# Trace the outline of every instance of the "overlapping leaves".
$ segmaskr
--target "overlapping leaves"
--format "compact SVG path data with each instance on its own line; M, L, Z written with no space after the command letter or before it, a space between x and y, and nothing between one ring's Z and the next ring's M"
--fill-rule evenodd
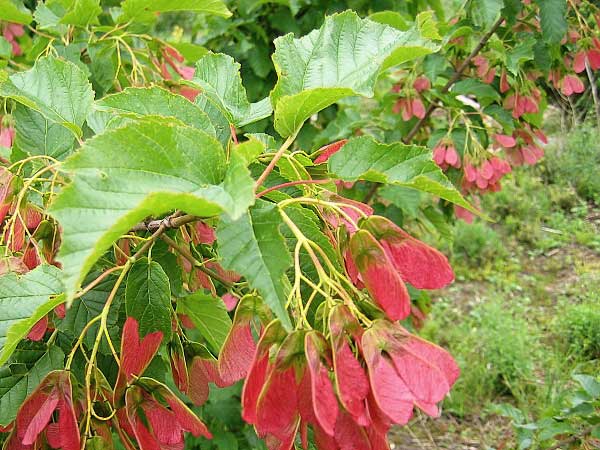
M13 273L6 274L0 278L0 366L6 362L18 344L29 332L34 325L54 308L64 302L64 296L60 295L64 290L60 277L60 271L53 266L42 265L25 275L19 277Z
M242 161L234 159L228 165L221 145L210 135L194 128L174 124L164 119L159 126L155 123L130 123L121 128L108 131L86 142L82 149L62 166L74 180L55 200L50 211L63 227L63 242L59 255L64 268L67 293L72 296L86 274L106 249L119 237L137 223L149 216L156 216L178 209L200 216L213 216L224 213L234 218L239 218L253 201L252 181Z

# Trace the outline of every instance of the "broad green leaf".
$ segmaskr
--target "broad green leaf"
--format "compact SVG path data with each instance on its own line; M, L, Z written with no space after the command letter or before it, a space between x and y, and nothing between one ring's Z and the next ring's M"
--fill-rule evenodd
M14 74L7 80L0 79L0 96L10 98L38 113L49 123L55 123L67 128L76 136L82 136L81 128L92 106L94 93L85 73L74 64L54 57L43 57L38 60L32 69Z
M232 326L232 323L222 299L198 291L191 295L177 299L177 312L188 316L208 343L213 352L218 355Z
M23 369L18 371L11 369L11 362L0 368L0 425L5 426L14 420L18 410L25 400L37 387L46 375L53 370L58 370L64 367L64 355L61 349L56 345L45 351L45 349L39 350L40 344L30 342L28 347L17 349L11 360Z
M196 69L194 77L189 84L199 87L201 91L195 103L203 109L206 103L210 103L220 111L227 119L229 123L239 127L255 122L272 114L270 99L266 98L256 103L249 103L246 92L242 84L240 72L240 66L230 55L209 53L196 62Z
M70 0L70 4L65 14L60 21L61 24L66 24L85 27L91 24L98 24L98 16L102 13L102 9L100 5L100 0Z
M54 266L42 265L22 276L18 276L12 272L0 277L0 366L6 362L20 341L25 338L34 325L54 308L64 302L64 296L60 295L65 290L61 281L61 271Z
M559 44L566 33L568 28L567 19L567 0L536 0L540 10L540 23L542 30L542 35L545 41L551 44Z
M182 96L170 92L160 87L152 87L148 88L128 88L118 93L104 97L94 104L93 111L88 118L88 125L98 134L109 128L113 128L112 123L121 124L120 118L137 118L150 115L155 116L170 117L178 119L185 124L206 132L212 136L216 136L215 129L206 113Z
M418 191L414 189L401 186L389 185L379 189L379 196L402 210L404 214L414 218L418 216L422 202L422 194Z
M118 66L118 56L114 42L99 41L101 42L87 44L87 52L91 63L87 66L91 73L90 79L95 90L97 99L103 97L105 93L111 90L116 77Z
M231 12L227 8L224 2L220 0L125 0L121 5L123 13L119 19L121 23L129 21L144 22L153 21L156 17L156 13L179 11L189 11L210 14L225 17L231 16Z
M23 24L27 25L31 22L33 18L30 11L24 6L22 0L0 0L0 20L10 22Z
M492 26L500 16L500 13L504 6L504 0L471 0L470 7L470 11L472 18L474 24L483 28L488 28Z
M128 273L125 294L126 313L138 321L140 329L140 335L144 336L149 333L156 331L161 331L166 342L170 340L172 321L171 293L169 279L159 263L143 258L136 262Z
M251 192L253 181L244 165L234 160L228 168L223 149L214 137L194 128L174 125L166 120L161 123L133 123L118 129L108 131L86 142L80 151L65 162L63 168L72 176L72 182L57 196L49 211L63 227L62 241L59 256L64 268L67 293L69 297L76 291L85 275L110 245L133 226L149 216L157 217L175 209L200 216L209 217L224 213L238 219L254 200Z
M351 181L364 180L386 184L405 186L435 195L479 214L461 195L433 160L431 150L424 147L399 143L387 144L380 143L370 136L363 136L352 139L338 152L329 159L329 169L332 175L345 181Z
M273 205L259 200L255 206L235 221L224 217L217 229L217 233L219 245L219 253L222 258L222 264L226 269L235 271L244 276L253 288L257 289L262 296L266 304L287 328L292 326L285 307L286 301L286 292L284 279L285 271L292 265L292 260L284 239L280 231L280 227L283 222L277 208Z
M362 19L352 11L326 17L322 27L299 39L295 39L293 34L288 34L275 40L276 49L273 59L279 80L271 94L271 101L275 110L275 128L283 136L289 136L296 132L310 116L345 97L353 95L373 96L375 82L380 72L395 65L429 54L436 50L437 46L429 40L422 38L418 27L403 31L366 19Z

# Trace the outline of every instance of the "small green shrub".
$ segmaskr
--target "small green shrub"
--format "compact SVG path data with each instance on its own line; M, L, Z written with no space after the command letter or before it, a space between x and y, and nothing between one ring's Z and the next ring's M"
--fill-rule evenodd
M561 316L557 318L557 333L566 348L566 353L575 358L590 359L600 359L600 309L597 303L591 302L567 306Z
M476 222L472 224L468 224L462 221L458 221L455 225L454 229L453 256L456 261L469 267L477 267L495 261L496 259L505 257L507 252L500 236L491 227L484 223Z

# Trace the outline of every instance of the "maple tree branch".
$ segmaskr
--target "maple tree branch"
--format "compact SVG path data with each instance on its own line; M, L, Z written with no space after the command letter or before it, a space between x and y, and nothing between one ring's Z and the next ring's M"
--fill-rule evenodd
M162 225L166 229L178 228L184 225L201 219L197 216L191 215L183 215L181 214L177 215L173 214L164 218L140 223L131 228L130 232L151 231L157 231Z
M490 29L481 39L477 45L462 63L455 71L453 75L440 91L443 94L447 93L450 89L460 78L473 59L477 56L503 22L504 18L500 17L493 25ZM401 139L403 143L408 144L417 133L433 112L437 107L436 103L432 102L428 107L423 117L417 121L417 122L406 136ZM363 202L367 203L372 200L380 186L380 183L373 183L370 189L364 197Z
M477 45L463 62L456 70L453 76L448 81L445 86L441 90L442 95L449 92L450 88L459 80L465 70L469 65L474 57L476 57L503 22L504 18L500 17L493 25L490 29L481 39ZM402 139L405 144L409 142L416 134L435 109L436 107L436 103L431 103L426 111L424 116L418 121L407 135Z

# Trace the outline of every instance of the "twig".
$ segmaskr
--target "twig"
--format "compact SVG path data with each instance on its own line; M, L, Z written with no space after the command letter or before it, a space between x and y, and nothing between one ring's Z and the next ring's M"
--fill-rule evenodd
M182 247L175 241L167 235L162 235L161 238L163 240L192 264L196 268L210 277L215 279L221 283L229 289L229 288L233 287L233 284L217 273L209 269L203 265L198 261L194 257L186 248Z
M153 232L159 229L163 224L166 229L178 228L188 223L200 220L200 218L196 216L192 215L180 215L176 217L172 215L165 218L137 224L129 232L149 231Z
M131 258L131 260L136 261L155 243L158 238L160 238L167 229L173 227L169 226L176 218L183 217L181 211L176 211L174 214L162 220L162 222L153 234Z
M237 145L239 144L238 140L235 126L232 124L230 124L230 131L233 142Z
M456 70L454 74L448 81L445 86L440 90L442 94L449 92L450 88L459 80L465 70L469 65L474 57L477 56L503 22L504 18L500 17L493 25L489 31L483 36L477 45L463 62ZM408 144L427 120L436 108L437 106L435 102L432 102L428 107L423 117L417 121L417 122L406 136L402 140L403 143ZM367 204L375 195L381 184L379 183L374 183L362 201Z
M449 92L450 88L457 82L474 57L478 55L483 48L505 19L501 16L494 24L488 32L483 36L478 44L458 68L450 79L441 90L442 95ZM435 103L431 103L425 113L424 117L420 119L403 139L403 143L408 143L415 135L431 114L436 107Z
M291 146L295 139L298 132L296 132L288 137L277 152L267 167L260 176L255 185L255 189L258 189L264 182L279 160L283 155L287 149Z
M592 95L596 117L598 127L600 128L600 104L599 102L596 81L593 74L588 61L585 57L585 67L586 71L590 84L590 88Z

